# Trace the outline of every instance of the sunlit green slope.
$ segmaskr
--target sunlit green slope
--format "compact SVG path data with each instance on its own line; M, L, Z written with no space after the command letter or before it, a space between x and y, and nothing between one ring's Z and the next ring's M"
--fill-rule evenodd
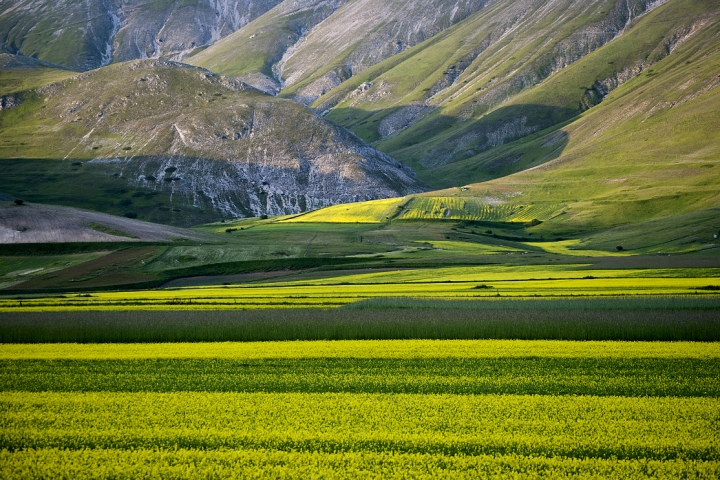
M238 31L224 38L187 60L191 64L203 67L226 76L238 77L249 83L270 93L279 93L280 85L272 66L282 59L284 53L293 45L310 29L331 15L339 6L345 4L346 0L319 1L315 0L305 0L298 2L285 1Z
M622 14L626 2L527 2L526 9L514 16L508 13L522 2L497 2L431 39L352 78L316 101L312 107L326 112L328 118L349 128L361 137L415 169L420 177L437 187L449 186L494 178L520 171L558 157L569 139L560 131L553 137L508 154L505 146L515 140L531 138L549 128L558 128L602 101L609 92L643 72L647 72L666 57L677 58L693 53L696 41L713 49L718 21L718 5L706 0L672 0L646 13L650 5L633 4L635 15ZM710 74L711 66L703 63L700 69Z
M432 138L432 130L421 131L422 122L407 132L418 134L417 139L430 139L394 153L400 158L415 158L410 163L428 179L456 186L443 191L429 193L428 207L397 214L394 218L438 218L492 221L473 214L476 203L489 210L513 212L532 207L533 217L544 222L529 229L533 232L563 235L618 227L606 240L648 236L686 235L696 230L699 237L711 240L720 230L720 140L720 25L717 12L701 1L677 1L666 4L642 18L633 30L555 75L536 88L524 90L511 103L518 109L540 104L570 107L572 101L590 101L604 86L595 73L599 64L614 70L620 62L628 63L643 47L648 49L647 65L639 65L636 74L610 92L605 99L574 118L487 151L450 162L424 165L420 147L431 153L435 144L437 159L454 134ZM626 58L617 56L617 47L629 42L637 51ZM472 179L503 175L522 169L526 170L482 183L472 183ZM652 44L640 42L638 35L651 39L646 32L660 31ZM401 141L402 135L376 144L384 148ZM494 216L495 221L513 221L510 214ZM474 122L477 129L493 113ZM496 115L508 110L503 107L494 111ZM646 222L645 227L626 227ZM582 85L574 91L569 85ZM417 199L407 205L411 210ZM688 28L678 30L684 22Z

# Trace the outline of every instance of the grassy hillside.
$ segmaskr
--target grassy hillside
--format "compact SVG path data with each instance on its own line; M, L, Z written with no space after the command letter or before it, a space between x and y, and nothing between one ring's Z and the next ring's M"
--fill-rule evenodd
M77 74L77 72L54 65L39 61L32 58L9 54L0 52L0 97L7 96L28 90L34 89L45 85L66 79Z
M246 85L198 68L171 62L139 61L113 65L35 90L19 93L15 107L0 111L0 156L9 173L0 179L0 191L40 203L60 203L173 224L192 225L215 219L272 214L295 213L336 203L396 196L425 189L409 170L337 126L319 118L297 103L268 96Z
M486 2L434 0L418 0L398 2L371 0L308 0L300 2L286 1L238 31L190 58L189 62L229 76L238 76L256 85L264 84L276 94L281 86L286 88L283 95L308 104L349 77L438 33L485 6Z
M148 58L179 59L230 34L276 5L279 0L255 0L250 2L239 0L100 0L87 1L66 0L15 0L0 2L0 48L6 51L40 59L84 71L104 66L114 62Z
M396 136L376 144L391 151L406 138L420 143L392 152L415 167L428 182L458 186L429 194L426 207L406 212L396 218L439 218L490 221L496 213L479 216L475 204L482 203L489 213L529 208L530 216L544 222L527 230L538 235L574 236L591 234L585 241L608 248L626 241L656 250L692 248L713 242L720 229L717 221L720 146L720 92L719 13L703 1L671 1L641 18L629 32L555 74L536 87L524 89L517 96L478 119L448 123L447 133L437 133L435 119L448 117L431 115ZM530 122L531 113L543 110L567 112L567 117L546 117L546 121L558 123L525 136L478 153L471 145L462 154L452 148L456 139L472 135L483 137L475 130L494 120L511 121L513 112ZM611 84L604 82L621 65L632 65L632 61L640 62L627 78L615 78L617 85L603 98L596 96ZM342 121L343 110L340 106L327 116ZM494 217L501 222L513 221L510 214ZM367 124L357 123L357 132L367 132ZM461 95L444 109L462 104ZM376 102L390 102L399 97L391 95ZM485 183L472 183L473 179L495 178ZM447 32L449 37L462 24ZM383 115L367 110L366 115ZM445 163L444 156L456 155ZM608 237L599 232L609 229Z
M188 62L227 76L240 78L256 87L274 94L280 92L281 84L272 68L283 56L288 49L299 41L305 33L327 18L340 6L344 4L345 0L320 1L316 0L307 0L299 2L285 1L239 30L189 58Z
M557 157L569 141L564 131L512 154L504 154L503 146L515 140L531 137L550 128L559 128L602 100L607 93L668 56L678 56L692 51L688 40L701 37L712 44L718 16L716 6L704 0L673 0L634 20L622 15L618 5L555 2L547 7L530 2L521 16L513 17L508 14L518 3L498 2L426 42L364 72L328 93L312 105L319 110L329 110L328 118L350 128L360 136L414 168L423 179L438 187L454 185L498 177L522 170ZM574 10L573 22L564 22L562 14ZM628 24L625 33L612 40Z
M701 211L719 207L720 197L717 187L720 182L720 131L716 128L720 121L720 86L719 24L716 17L710 19L670 55L613 92L600 104L557 131L505 146L488 156L491 162L520 157L529 165L542 165L511 176L474 186L461 193L488 191L513 196L513 201L567 202L568 206L558 222L568 228L616 225ZM568 139L557 159L543 164L536 151L543 145L556 141L559 136ZM471 163L458 164L457 173L471 167Z

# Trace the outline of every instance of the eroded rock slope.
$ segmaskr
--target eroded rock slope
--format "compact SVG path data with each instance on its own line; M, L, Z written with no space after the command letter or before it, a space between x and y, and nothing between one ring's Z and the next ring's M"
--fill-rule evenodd
M288 214L338 203L396 196L423 190L424 185L414 178L413 172L388 156L370 147L351 133L317 116L295 102L266 95L240 82L216 75L206 70L170 62L144 60L106 67L26 93L20 99L22 107L0 112L0 123L6 143L0 155L50 159L65 163L83 162L110 176L124 179L133 188L170 193L173 204L193 205L211 212L207 218ZM70 197L84 192L69 192ZM12 147L22 145L22 151Z

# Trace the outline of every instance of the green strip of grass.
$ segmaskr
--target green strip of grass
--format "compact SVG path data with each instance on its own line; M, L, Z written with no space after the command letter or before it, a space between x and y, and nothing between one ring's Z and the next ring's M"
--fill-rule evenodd
M524 357L502 358L426 358L422 359L338 358L284 359L273 358L252 360L212 359L100 360L0 360L0 391L51 392L161 392L192 391L198 392L355 393L469 394L578 395L640 397L720 397L720 359L661 358L602 358L590 357L546 358L528 355Z

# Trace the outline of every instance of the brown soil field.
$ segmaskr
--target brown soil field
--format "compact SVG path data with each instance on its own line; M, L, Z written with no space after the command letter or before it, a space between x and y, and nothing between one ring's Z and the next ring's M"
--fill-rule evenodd
M111 253L102 257L61 270L36 277L20 284L14 285L11 289L28 290L104 287L118 285L126 285L156 280L153 276L138 271L145 261L152 257L160 247L138 247L126 249Z

